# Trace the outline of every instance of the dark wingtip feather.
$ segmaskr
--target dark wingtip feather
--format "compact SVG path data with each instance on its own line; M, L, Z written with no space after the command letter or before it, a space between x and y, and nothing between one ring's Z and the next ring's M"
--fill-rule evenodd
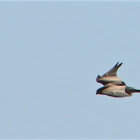
M113 67L117 67L119 63L118 61L118 63Z
M120 63L119 62L113 67L120 67L123 63L118 64Z
M117 66L119 67L124 63L121 63Z

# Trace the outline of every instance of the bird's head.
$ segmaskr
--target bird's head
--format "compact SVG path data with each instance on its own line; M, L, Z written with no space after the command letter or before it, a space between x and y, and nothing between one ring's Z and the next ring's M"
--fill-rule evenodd
M96 92L96 96L98 94L102 94L103 89L101 88L99 88Z
M105 95L104 90L110 86L106 86L99 88L96 92L96 96L97 94L104 95Z

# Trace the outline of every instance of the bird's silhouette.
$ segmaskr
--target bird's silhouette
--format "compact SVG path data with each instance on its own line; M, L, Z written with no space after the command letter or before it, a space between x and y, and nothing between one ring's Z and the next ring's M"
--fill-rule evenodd
M113 97L128 97L132 96L132 93L137 92L137 93L140 92L140 90L138 89L133 88L126 85L125 82L124 82L118 77L117 76L117 72L118 68L123 64L121 63L119 64L118 62L114 67L103 75L101 76L98 75L96 79L96 81L104 85L104 86L98 89L96 93L97 94L103 95L107 95Z

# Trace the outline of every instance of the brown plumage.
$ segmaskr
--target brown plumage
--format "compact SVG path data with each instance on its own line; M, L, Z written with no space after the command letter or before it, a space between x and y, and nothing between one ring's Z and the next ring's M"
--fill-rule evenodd
M105 95L113 97L127 97L132 96L130 92L130 94L126 93L125 88L126 90L126 85L117 85L113 83L109 83L111 84L108 84L103 87L98 89L96 93L96 94Z
M122 64L122 63L119 64L118 62L112 69L107 72L102 76L100 76L98 75L96 79L96 81L104 85L104 86L98 89L96 93L96 94L105 95L113 97L128 97L132 96L132 93L137 92L137 93L139 92L140 94L140 90L138 89L134 89L136 88L129 87L118 77L117 76L117 71Z
M117 71L122 64L122 63L119 64L118 62L114 67L103 75L102 76L98 75L96 79L96 81L104 85L105 85L111 82L117 83L121 83L126 84L118 77L117 76Z

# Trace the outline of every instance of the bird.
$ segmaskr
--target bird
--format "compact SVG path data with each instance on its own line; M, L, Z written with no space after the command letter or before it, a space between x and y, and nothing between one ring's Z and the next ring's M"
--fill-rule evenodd
M104 87L99 88L96 92L96 96L97 94L101 95L105 95L113 97L121 98L124 97L128 97L132 96L132 93L140 93L140 89L138 89L131 87L127 86L125 82L123 81L118 77L117 76L117 72L118 68L123 64L121 62L119 65L119 61L112 69L107 72L102 76L98 75L96 79L96 81L104 85L102 86Z
M120 63L118 62L114 67L104 74L102 76L98 75L96 79L97 82L102 84L105 85L111 82L118 83L123 83L121 82L125 83L118 77L117 76L117 71L123 63L118 64Z

